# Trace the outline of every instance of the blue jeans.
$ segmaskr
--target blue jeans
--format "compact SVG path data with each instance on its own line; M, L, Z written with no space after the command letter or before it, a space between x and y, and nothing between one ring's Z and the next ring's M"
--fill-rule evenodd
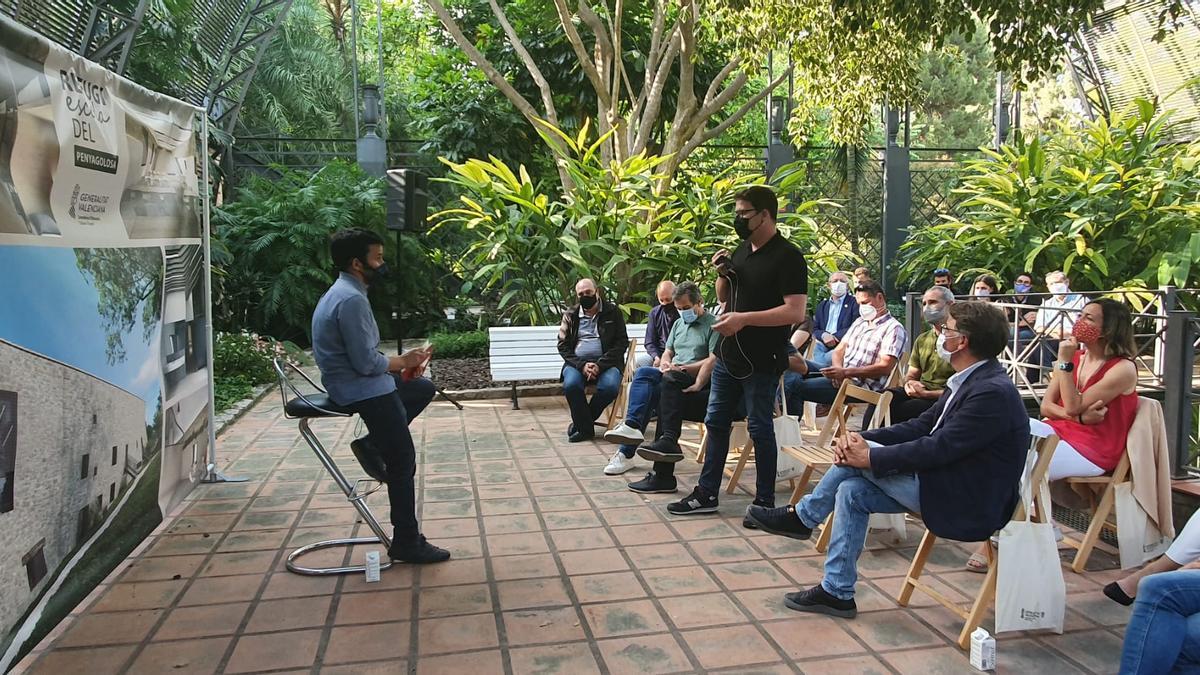
M591 400L587 400L585 388L588 382L581 371L570 365L565 365L562 372L564 394L570 410L575 431L579 433L594 433L594 421L599 418L604 409L616 399L622 380L622 372L620 368L612 367L602 371L595 382L596 388Z
M1136 600L1131 617L1126 629L1120 669L1121 675L1135 675L1177 672L1195 672L1200 665L1200 570L1179 570L1156 574L1143 578L1138 586Z
M709 401L705 420L707 435L706 457L698 483L708 494L715 495L719 493L728 452L732 423L744 403L749 435L754 442L757 479L755 502L774 505L775 478L777 469L777 449L773 425L774 404L777 394L778 375L754 372L747 379L738 379L729 373L722 361L718 359L711 375Z
M807 377L793 372L789 372L785 375L784 386L784 393L787 398L788 409L790 414L797 415L802 411L805 402L811 402L825 404L832 404L839 390L824 376Z
M813 339L816 340L814 348L812 360L807 362L810 364L810 372L813 372L812 364L819 366L815 370L831 366L833 349L828 347L814 336Z
M856 565L865 543L871 513L899 513L920 511L919 484L915 474L901 474L883 477L876 476L868 470L834 465L826 472L812 493L802 498L795 510L806 527L815 528L836 510L824 571L823 588L833 596L843 600L853 599L857 575Z
M644 432L657 408L659 397L659 386L662 380L662 373L657 367L642 367L636 371L630 386L624 424ZM632 458L636 451L636 445L621 445L619 449L626 457Z

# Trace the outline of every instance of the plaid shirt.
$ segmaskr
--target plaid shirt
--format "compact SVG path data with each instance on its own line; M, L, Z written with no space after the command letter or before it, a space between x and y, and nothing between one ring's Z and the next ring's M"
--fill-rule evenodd
M902 324L888 313L884 313L869 322L859 317L851 326L842 341L845 346L843 357L843 368L857 368L871 366L879 361L882 354L899 358L905 348L907 337L906 331ZM854 383L875 391L882 391L885 387L890 373L875 379L854 378Z

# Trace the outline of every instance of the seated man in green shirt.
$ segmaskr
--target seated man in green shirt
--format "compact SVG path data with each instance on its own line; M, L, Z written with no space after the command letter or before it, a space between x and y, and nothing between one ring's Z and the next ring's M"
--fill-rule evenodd
M948 306L954 302L954 295L950 289L940 286L935 286L924 292L922 318L931 327L916 338L912 347L906 377L902 387L888 389L893 395L890 408L891 424L898 424L918 417L935 404L942 393L948 378L955 373L948 360L940 356L937 348L938 334L948 315Z
M657 368L639 368L630 386L628 409L624 423L605 434L605 440L621 444L604 473L614 475L632 468L634 449L644 458L655 461L655 470L644 480L630 485L630 489L640 492L676 492L673 464L683 457L678 444L683 420L688 419L703 419L707 407L709 378L715 362L713 357L718 335L713 329L716 318L705 311L698 287L692 282L683 282L675 290L674 303L681 317L672 326L665 343L665 348ZM655 408L658 412L657 430L654 442L646 443L643 432Z

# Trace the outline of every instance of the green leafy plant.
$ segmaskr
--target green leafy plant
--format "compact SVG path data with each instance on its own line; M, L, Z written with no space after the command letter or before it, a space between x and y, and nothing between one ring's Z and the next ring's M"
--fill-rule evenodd
M945 266L958 271L960 280L986 271L1007 280L1026 269L1038 276L1060 268L1072 278L1074 289L1089 290L1121 288L1144 289L1169 284L1188 286L1200 281L1200 142L1173 144L1169 116L1150 101L1139 99L1127 111L1075 128L1062 124L1048 137L1021 139L970 163L959 192L967 198L962 204L964 217L913 230L902 248L901 280L922 281L932 269Z
M488 356L489 339L487 331L474 331L462 333L437 333L430 336L429 341L434 350L434 358L452 359L475 358L483 358Z
M277 179L253 178L239 191L235 200L214 211L215 315L217 327L229 330L247 329L288 339L308 341L313 308L336 277L329 251L329 236L342 228L359 227L377 232L385 239L385 259L395 273L378 288L372 288L377 321L385 338L391 337L396 323L390 320L394 303L402 313L405 330L411 336L441 322L441 282L446 273L432 264L430 255L418 237L406 236L401 239L402 252L390 243L396 238L385 227L382 182L365 174L356 164L335 160L314 174L282 170Z
M214 334L213 353L216 406L218 412L250 396L256 386L274 382L277 378L273 365L273 359L281 358L295 365L305 365L311 360L294 344L277 341L271 338L244 331L231 333L219 332Z
M607 134L592 137L589 124L572 136L544 122L540 133L557 137L554 146L562 148L557 161L576 187L567 196L553 197L521 167L514 171L498 158L473 159L461 164L443 160L450 170L445 180L464 193L455 207L434 215L438 228L453 224L473 237L455 270L468 281L463 290L497 295L499 311L516 323L554 324L577 278L593 276L627 311L646 312L651 290L660 279L712 281L704 271L711 256L720 248L732 248L738 243L731 227L733 196L749 185L763 182L763 176L685 173L672 185L663 184L658 169L664 159L643 153L621 160L603 161L599 151ZM780 223L784 234L808 251L815 236L816 222L811 215L819 202L805 201L786 207ZM841 252L819 250L814 269L833 269Z

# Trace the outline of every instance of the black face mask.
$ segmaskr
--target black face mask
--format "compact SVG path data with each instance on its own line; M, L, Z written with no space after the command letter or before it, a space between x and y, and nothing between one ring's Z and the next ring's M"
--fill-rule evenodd
M385 262L377 267L372 267L364 261L362 261L364 266L363 276L368 284L372 284L379 280L386 279L389 275L391 271Z
M739 215L736 215L733 223L735 231L739 238L743 240L747 239L751 236L752 231L749 227L749 220Z
M582 295L578 297L580 306L585 310L590 310L596 305L598 298L593 295Z

